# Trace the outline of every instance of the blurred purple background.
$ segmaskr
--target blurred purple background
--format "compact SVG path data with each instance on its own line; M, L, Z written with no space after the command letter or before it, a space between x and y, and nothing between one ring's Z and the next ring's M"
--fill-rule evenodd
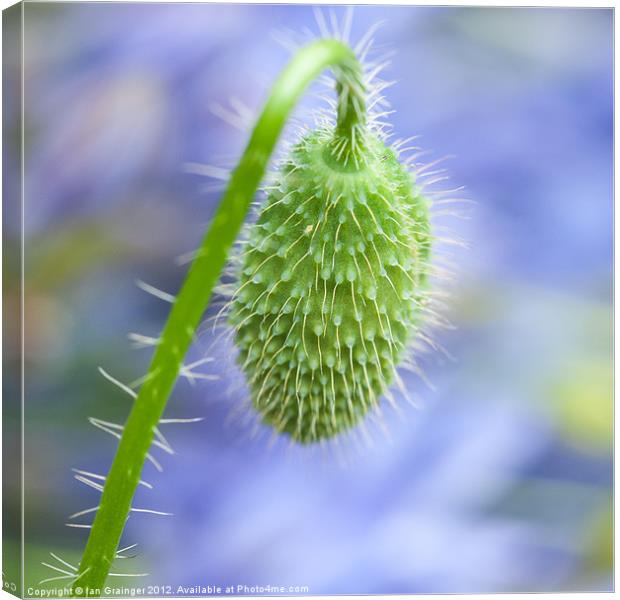
M346 439L339 449L347 464L328 453L254 439L234 408L245 394L230 345L217 345L217 361L204 368L220 380L177 385L168 416L205 416L203 423L170 426L166 432L178 456L161 458L166 470L160 476L147 464L144 475L156 489L139 491L136 505L172 512L175 516L132 515L122 543L139 543L137 558L118 562L117 571L152 573L141 581L116 579L115 584L226 585L300 585L315 594L609 590L612 585L612 10L569 9L422 8L383 6L354 8L353 41L382 19L375 44L396 53L384 76L398 82L387 91L396 138L420 134L419 144L433 151L428 160L450 154L448 187L462 185L475 204L467 219L450 223L456 235L469 239L472 249L459 255L448 315L457 329L436 334L455 361L429 356L422 362L435 391L409 375L404 381L421 408L403 406L402 416L386 411L389 436L375 435L372 447L359 449ZM271 34L287 30L317 29L312 7L298 5L25 4L26 228L26 581L32 585L50 573L38 564L51 551L77 563L87 532L64 527L68 514L98 503L98 493L73 481L70 467L105 473L116 441L86 425L88 416L122 422L130 401L96 372L99 365L126 382L142 375L150 351L131 349L126 333L158 334L169 307L134 287L136 278L175 293L184 276L174 257L194 249L220 197L208 180L186 171L187 162L232 166L246 139L210 111L234 97L256 111L289 55ZM206 327L192 353L197 359L213 339ZM5 105L6 119L17 127L18 107ZM333 10L341 22L344 8Z

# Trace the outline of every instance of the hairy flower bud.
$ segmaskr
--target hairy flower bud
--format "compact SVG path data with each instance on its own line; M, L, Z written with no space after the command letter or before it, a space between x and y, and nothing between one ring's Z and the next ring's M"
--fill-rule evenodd
M416 191L411 176L381 139L368 131L353 150L340 152L337 138L331 130L319 129L310 133L296 146L281 170L279 181L252 227L239 267L239 285L232 304L230 321L235 329L240 363L247 377L254 405L264 422L304 444L335 436L357 424L374 407L395 377L395 371L415 333L426 298L428 263L431 244L428 201Z

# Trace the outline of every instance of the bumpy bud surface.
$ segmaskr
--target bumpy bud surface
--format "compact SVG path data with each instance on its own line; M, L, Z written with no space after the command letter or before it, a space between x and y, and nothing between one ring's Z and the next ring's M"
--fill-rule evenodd
M310 443L336 435L356 425L371 408L375 407L392 380L418 325L425 298L428 263L431 241L427 200L416 191L410 175L383 141L367 132L357 161L340 161L332 130L318 129L306 136L295 148L282 169L279 183L269 196L256 223L251 226L249 240L241 258L238 287L230 316L240 354L239 360L251 390L253 402L263 421L299 442Z

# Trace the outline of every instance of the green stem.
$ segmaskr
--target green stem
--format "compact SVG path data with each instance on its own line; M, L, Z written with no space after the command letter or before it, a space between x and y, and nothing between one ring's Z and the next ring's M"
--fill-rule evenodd
M306 87L326 68L332 67L336 76L339 101L337 130L359 126L365 118L365 109L361 67L350 48L335 40L318 40L300 50L277 79L240 162L232 173L227 189L210 227L172 308L150 366L147 379L142 386L128 418L103 490L100 503L79 568L79 574L72 587L75 596L100 595L113 562L156 426L161 418L186 354L227 258L229 250L238 234L255 193L263 176L273 150L288 117Z

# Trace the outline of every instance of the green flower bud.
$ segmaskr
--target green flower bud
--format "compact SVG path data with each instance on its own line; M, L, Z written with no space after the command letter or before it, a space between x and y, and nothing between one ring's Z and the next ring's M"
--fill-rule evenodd
M378 136L365 131L354 146L338 139L338 132L320 128L310 133L294 148L249 235L238 270L239 286L233 300L229 319L235 330L240 362L251 391L253 403L264 422L304 444L330 438L355 426L378 402L395 377L395 372L416 332L426 300L429 255L431 247L428 201L416 191L411 175L398 161L396 155Z

